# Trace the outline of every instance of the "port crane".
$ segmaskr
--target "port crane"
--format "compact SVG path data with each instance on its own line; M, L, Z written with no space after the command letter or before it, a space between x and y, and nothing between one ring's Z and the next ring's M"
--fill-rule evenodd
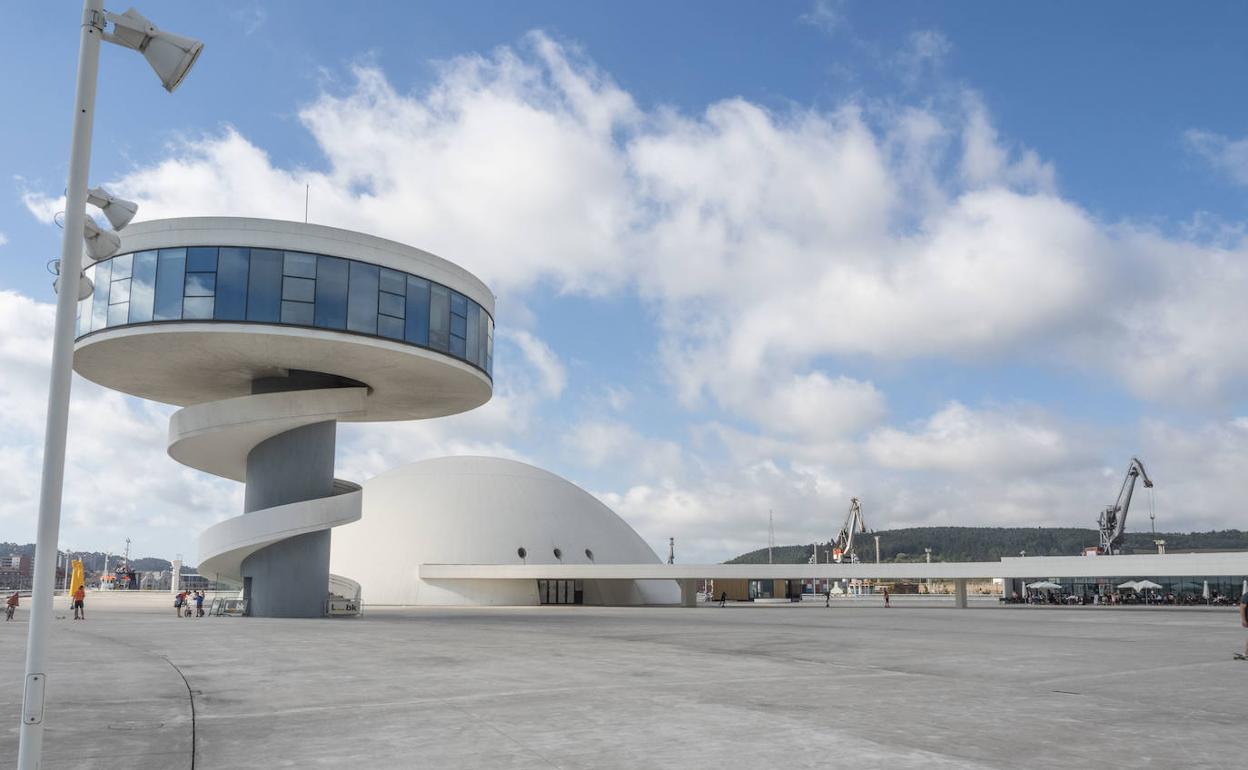
M851 501L848 514L844 524L838 533L833 543L833 559L835 563L842 563L847 557L852 564L858 561L854 548L855 533L868 533L869 531L865 524L859 499L855 497Z
M1132 457L1115 504L1104 509L1099 518L1100 544L1096 553L1108 555L1120 553L1124 535L1127 516L1137 478L1141 478L1145 488L1153 488L1153 484L1139 458Z

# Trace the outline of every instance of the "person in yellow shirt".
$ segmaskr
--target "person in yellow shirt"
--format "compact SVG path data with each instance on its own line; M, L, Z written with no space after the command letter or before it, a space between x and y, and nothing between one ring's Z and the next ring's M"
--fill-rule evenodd
M85 594L85 589L81 584L75 591L72 596L72 604L74 612L74 619L85 619L85 610L84 606Z

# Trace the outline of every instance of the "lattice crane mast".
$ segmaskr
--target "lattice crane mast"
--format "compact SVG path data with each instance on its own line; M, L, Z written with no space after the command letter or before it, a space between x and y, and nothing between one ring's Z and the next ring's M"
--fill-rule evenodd
M1125 525L1137 477L1142 479L1145 488L1153 488L1153 484L1139 459L1133 456L1130 463L1115 504L1104 509L1099 517L1100 543L1097 553L1109 555L1120 553L1125 531Z
M838 533L833 543L833 561L841 564L846 557L853 563L857 562L857 556L854 550L854 539L856 533L868 533L869 531L865 524L859 499L855 497L851 499L848 515L844 524Z

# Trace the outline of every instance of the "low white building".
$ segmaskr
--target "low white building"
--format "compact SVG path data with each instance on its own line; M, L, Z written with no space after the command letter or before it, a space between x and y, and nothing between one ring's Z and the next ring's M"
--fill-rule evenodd
M361 519L333 530L330 571L360 583L364 603L374 605L533 605L542 603L627 605L679 603L681 593L674 581L638 581L623 579L424 580L419 575L421 564L611 565L616 564L661 564L659 557L627 523L596 498L570 482L547 471L512 460L483 457L450 457L427 460L385 472L364 484Z

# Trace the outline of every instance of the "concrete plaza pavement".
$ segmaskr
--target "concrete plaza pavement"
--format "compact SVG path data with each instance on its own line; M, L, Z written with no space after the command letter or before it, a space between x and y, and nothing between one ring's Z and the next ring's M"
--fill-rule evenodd
M45 750L46 768L450 768L920 768L1242 768L1243 728L1248 706L1248 663L1232 661L1247 635L1232 610L997 607L981 600L967 610L899 596L888 611L871 599L800 605L675 608L558 607L370 610L361 618L332 620L174 618L169 596L89 595L87 621L54 621ZM0 624L0 768L15 767L26 625L24 607L18 621Z

